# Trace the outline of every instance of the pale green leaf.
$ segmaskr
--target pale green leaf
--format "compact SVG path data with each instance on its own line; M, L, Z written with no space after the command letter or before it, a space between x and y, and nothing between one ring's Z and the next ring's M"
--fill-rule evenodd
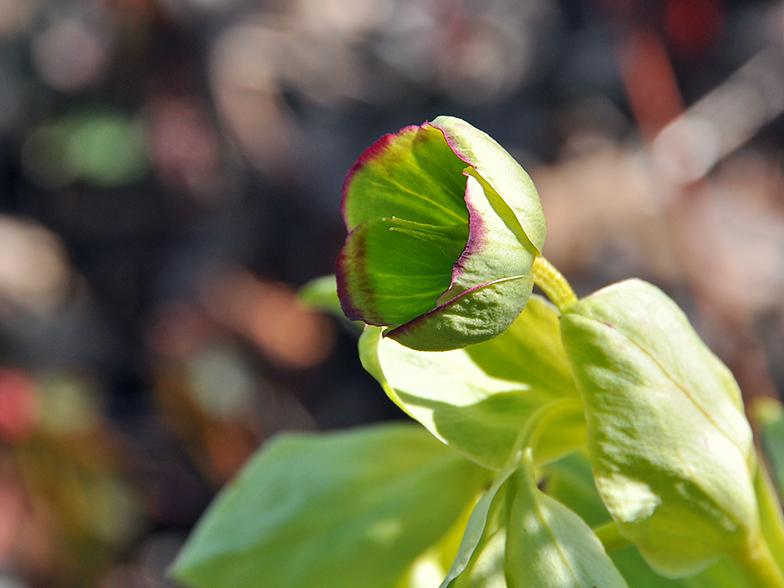
M592 588L599 586L606 588L626 588L626 584L590 528L573 512L538 489L529 449L520 462L513 457L490 489L478 504L468 523L464 539L451 570L442 584L442 588Z
M507 588L506 579L506 565L507 515L511 502L514 483L512 477L516 468L513 464L504 469L489 489L477 504L469 520L457 555L448 573L440 588Z
M409 424L391 424L347 432L320 434L287 434L270 441L247 465L237 479L224 489L201 521L173 566L173 578L186 585L201 588L298 588L393 587L417 558L446 534L488 481L488 472L441 444L421 427Z
M515 588L593 588L599 586L606 588L626 588L627 584L605 552L601 542L581 518L561 503L540 491L533 473L533 464L529 452L523 454L523 462L515 473L516 488L509 516L506 552L508 576L512 579L511 585Z
M609 515L594 485L590 459L582 452L577 452L549 465L545 469L546 493L566 505L594 527L611 520ZM751 588L744 578L739 568L730 560L726 558L721 560L698 575L687 578L675 579L665 578L654 572L640 555L636 547L631 546L611 553L611 558L626 580L629 586L635 588Z
M560 501L576 513L592 527L597 527L611 521L612 517L604 505L595 485L591 467L591 463L584 449L571 454L557 461L547 465L543 468L545 483L544 487L547 494Z
M495 339L463 349L443 352L422 352L413 350L381 336L380 329L367 329L360 340L360 356L365 367L382 385L391 399L438 437L480 464L499 469L505 464L522 425L535 410L558 399L579 397L559 337L558 311L539 296L534 296L510 329ZM582 446L585 441L585 423L581 407L567 414L541 437L535 457L539 463L555 459Z
M623 535L638 547L650 565L660 573L673 577L693 575L733 550L743 549L757 532L756 502L752 483L755 460L750 428L740 407L740 393L730 373L700 340L679 308L656 287L638 280L629 280L601 290L575 304L564 313L561 322L564 344L586 407L588 441L597 487Z
M774 481L780 493L784 496L784 405L776 399L770 398L757 398L753 404L751 411L755 421L759 427L761 446L771 468Z
M729 558L724 558L697 575L691 577L676 579L665 578L655 573L645 561L635 547L628 547L612 553L612 559L617 567L628 581L629 585L635 588L754 588L744 577L740 569Z

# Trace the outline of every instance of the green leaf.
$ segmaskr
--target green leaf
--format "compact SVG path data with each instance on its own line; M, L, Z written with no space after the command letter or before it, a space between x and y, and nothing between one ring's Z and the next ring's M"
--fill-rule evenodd
M692 577L676 579L665 578L655 573L647 564L635 547L628 547L612 554L612 559L629 584L635 588L754 588L744 577L740 569L729 559L725 558L714 564L702 572Z
M320 434L287 434L270 441L247 465L237 479L224 489L204 516L173 566L173 577L184 584L201 588L292 588L361 586L367 588L391 588L414 561L448 532L488 480L489 473L433 439L423 428L406 424L391 424L347 432Z
M466 534L452 568L443 583L442 588L485 588L489 586L521 588L593 588L597 586L625 588L626 583L605 552L603 546L582 519L563 505L539 490L533 471L533 463L529 449L522 454L522 463L513 458L491 488L478 504L466 528Z
M523 454L523 464L515 473L517 487L509 518L507 544L507 570L515 588L529 587L533 588L546 587L558 588L575 587L585 588L606 587L626 587L626 583L606 553L600 541L581 518L561 503L540 491L533 473L533 464L529 454Z
M56 120L51 124L37 129L30 133L21 151L21 163L28 175L36 182L52 188L60 188L77 180L105 189L117 188L140 181L149 172L149 156L143 124L123 113L109 110L88 109L71 113Z
M588 445L597 487L623 535L636 545L653 569L671 578L697 573L729 552L746 549L758 532L756 501L752 484L755 458L750 428L743 414L738 387L728 370L700 340L677 305L653 285L631 279L601 290L571 306L562 316L560 332L585 404L588 424Z
M457 554L470 516L473 510L473 503L457 520L449 531L435 544L429 548L417 558L394 588L434 588L440 585Z
M532 389L542 391L550 398L580 397L576 387L560 336L560 315L555 306L541 296L533 295L525 309L517 318L511 328L498 337L490 341L465 348L465 352L487 375L496 378L527 383Z
M597 527L612 520L595 486L590 461L585 451L578 451L547 465L543 468L545 481L545 490L547 494L560 501L576 513L592 527Z
M392 400L439 438L478 463L496 469L503 467L511 451L520 429L534 411L556 400L570 398L576 399L576 410L564 414L540 439L535 457L539 463L555 459L582 446L585 441L585 423L579 397L559 337L558 311L539 296L534 296L510 329L495 339L463 349L443 352L423 352L413 350L381 336L380 329L367 329L359 341L360 356L365 367L382 385Z
M337 287L336 280L334 275L327 275L311 280L303 285L298 292L298 297L301 302L311 308L334 314L343 314L340 307L340 303L337 293Z
M457 555L449 571L440 588L507 588L505 564L507 531L506 525L513 487L512 476L516 468L512 466L505 469L477 504L467 524L465 534Z
M576 452L545 467L546 490L548 495L561 502L594 527L600 525L612 519L595 487L589 458L582 452ZM631 546L611 553L611 558L630 586L637 588L751 588L744 578L739 568L728 558L723 559L696 576L678 579L667 579L654 572L640 555L636 547Z

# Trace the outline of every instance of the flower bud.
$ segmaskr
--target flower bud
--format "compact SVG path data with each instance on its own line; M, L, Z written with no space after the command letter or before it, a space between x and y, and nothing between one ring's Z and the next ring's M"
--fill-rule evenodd
M524 307L534 286L530 270L544 243L546 226L538 195L528 175L511 156L490 137L458 118L440 117L430 123L405 128L395 134L386 135L365 151L349 172L343 187L342 211L349 234L337 262L336 271L341 307L348 318L386 327L384 334L405 345L421 351L439 351L459 348L493 338L508 328Z

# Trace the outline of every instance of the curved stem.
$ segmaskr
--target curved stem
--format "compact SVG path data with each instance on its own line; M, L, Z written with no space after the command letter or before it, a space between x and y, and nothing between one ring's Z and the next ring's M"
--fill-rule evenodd
M784 588L784 578L761 532L756 543L745 552L736 555L733 559L741 569L746 579L753 588Z
M568 308L576 303L578 299L570 285L561 273L547 260L544 257L540 256L535 258L532 268L532 274L534 279L534 283L541 288L562 313Z
M541 436L548 427L571 412L579 412L581 415L584 411L582 401L578 398L569 397L553 401L538 408L528 418L518 434L511 456L512 459L519 460L524 448L530 448L534 455Z
M758 465L755 480L755 487L760 517L762 533L780 569L784 572L784 516L773 483L770 478L763 457L758 454Z

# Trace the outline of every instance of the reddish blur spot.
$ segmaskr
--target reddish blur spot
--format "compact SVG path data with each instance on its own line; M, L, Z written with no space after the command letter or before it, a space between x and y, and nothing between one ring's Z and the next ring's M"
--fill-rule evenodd
M334 324L323 315L299 304L295 290L288 286L263 280L241 268L221 267L215 273L205 277L202 301L208 311L217 322L252 341L268 358L285 368L303 369L315 366L324 361L331 353L335 345L336 335Z
M30 437L37 427L38 417L38 408L34 382L25 374L19 371L7 368L0 368L0 439L10 442L20 442Z
M710 54L719 40L724 26L724 7L721 0L669 0L665 3L664 26L668 44L673 54L680 58L693 59L703 58Z
M208 103L194 97L161 96L151 99L148 105L148 127L153 163L162 182L173 195L184 195L193 198L199 203L207 206L220 203L221 198L225 195L222 186L221 151L218 131L210 117Z

